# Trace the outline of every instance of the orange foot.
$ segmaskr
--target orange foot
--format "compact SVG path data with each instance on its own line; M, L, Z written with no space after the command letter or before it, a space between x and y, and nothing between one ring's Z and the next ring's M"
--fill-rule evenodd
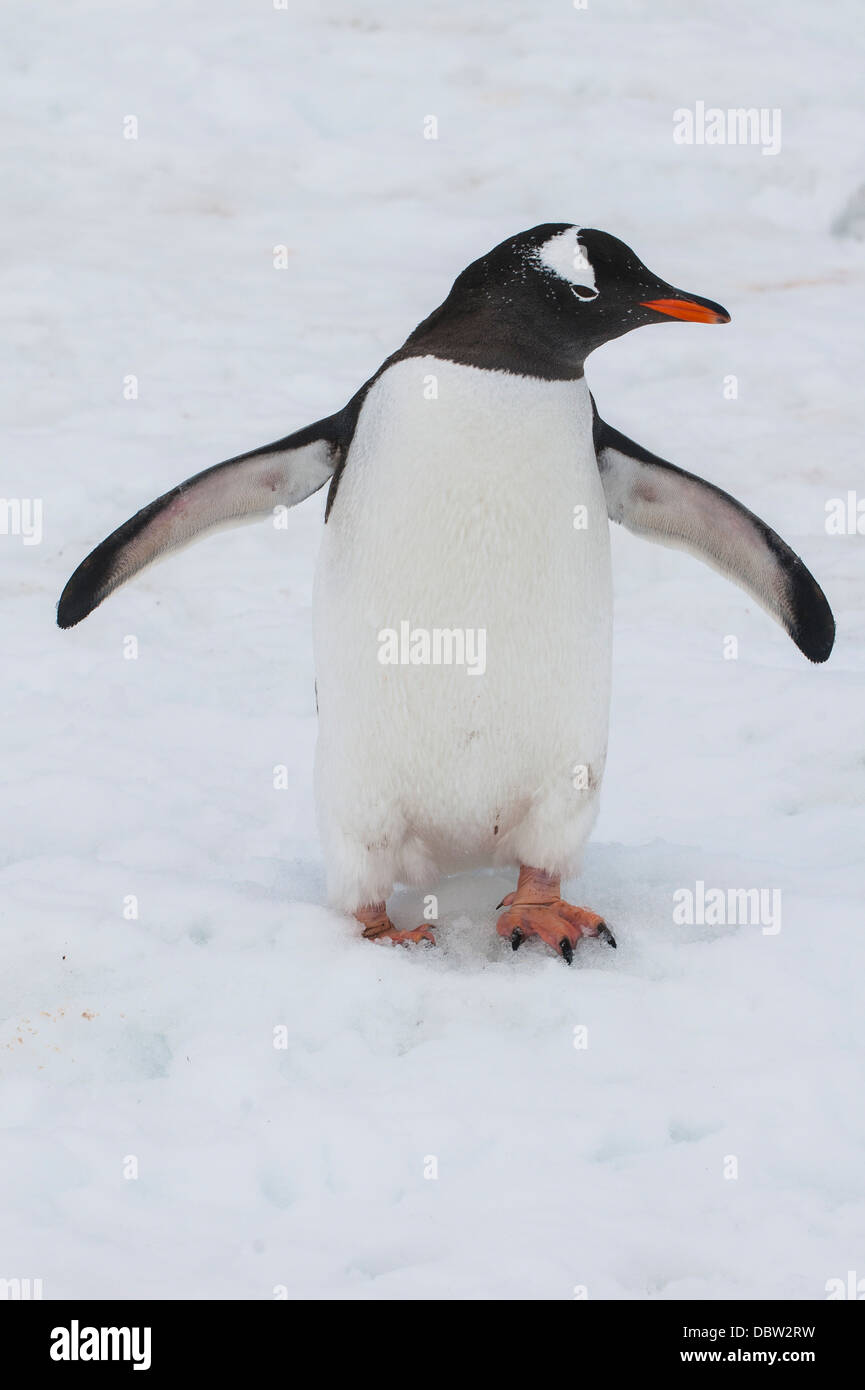
M517 891L507 895L499 906L508 909L498 918L496 930L499 935L510 940L513 950L517 950L526 938L537 936L563 957L568 964L572 963L574 947L582 937L598 937L615 948L617 944L604 919L587 909L569 904L560 898L560 878L523 865L520 870Z
M435 946L435 938L430 928L422 926L412 930L397 930L387 916L385 903L381 903L360 909L354 914L364 928L362 936L367 939L401 945L418 944L422 939Z

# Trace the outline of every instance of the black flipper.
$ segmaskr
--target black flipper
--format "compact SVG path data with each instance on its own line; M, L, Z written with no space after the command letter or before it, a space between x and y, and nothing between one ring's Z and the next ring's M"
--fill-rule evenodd
M94 610L110 593L149 564L212 531L271 515L276 505L293 506L319 489L332 475L344 452L345 411L306 427L274 443L213 466L183 482L142 509L107 538L78 567L65 586L58 605L57 622L62 629L72 627Z
M833 650L835 622L824 593L802 561L768 525L720 488L659 458L602 421L595 410L595 447L610 518L634 533L696 555L746 591L781 624L805 656L814 663L824 662Z

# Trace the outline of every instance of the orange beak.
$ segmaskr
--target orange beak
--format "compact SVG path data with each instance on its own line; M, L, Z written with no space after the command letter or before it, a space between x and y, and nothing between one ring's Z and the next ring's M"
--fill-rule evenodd
M645 302L641 305L662 314L684 321L710 323L730 323L730 315L719 306L712 306L685 299L666 298Z

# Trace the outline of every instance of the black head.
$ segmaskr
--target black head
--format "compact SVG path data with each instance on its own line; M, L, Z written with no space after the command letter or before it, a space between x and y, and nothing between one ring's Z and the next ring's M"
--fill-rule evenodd
M598 346L640 326L677 319L689 322L726 323L730 317L719 304L675 288L649 271L626 244L606 232L562 223L544 224L507 239L460 274L445 302L413 332L400 355L430 353L468 364L554 379L581 376L583 360Z

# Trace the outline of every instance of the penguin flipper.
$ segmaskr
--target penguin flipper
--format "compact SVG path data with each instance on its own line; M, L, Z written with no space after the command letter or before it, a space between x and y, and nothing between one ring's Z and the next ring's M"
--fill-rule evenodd
M668 546L688 550L745 590L784 627L791 638L808 659L818 664L828 659L834 643L835 625L831 609L820 586L794 551L762 520L720 488L657 457L602 421L595 411L595 448L610 519L624 525L628 530Z
M58 604L57 623L62 629L72 627L94 610L111 592L154 561L213 530L247 522L272 514L276 505L293 506L319 489L332 475L342 452L343 415L335 415L306 427L278 441L220 463L184 481L136 513L90 553L68 580Z

